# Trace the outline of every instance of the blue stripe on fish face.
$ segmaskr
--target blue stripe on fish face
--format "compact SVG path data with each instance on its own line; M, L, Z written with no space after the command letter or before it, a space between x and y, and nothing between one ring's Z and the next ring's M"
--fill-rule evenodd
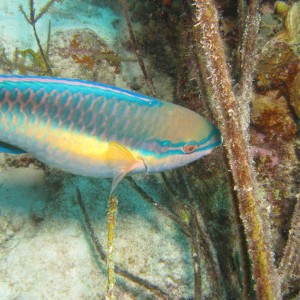
M191 153L185 153L184 148L190 145L194 146L196 148L191 152L194 153L206 151L212 149L221 145L221 136L219 131L217 128L213 127L209 135L205 138L200 141L194 141L175 143L170 142L172 141L166 140L162 141L157 139L149 141L145 141L140 147L140 151L145 155L151 155L157 158L164 158L168 156L177 155L187 155Z
M142 151L141 156L147 168L147 172L149 173L166 171L175 168L184 166L210 153L213 149L221 144L221 140L219 135L212 138L212 142L206 146L200 147L194 151L190 153L186 153L182 150L178 150L172 151L172 154L168 154L164 153L151 155L146 155Z

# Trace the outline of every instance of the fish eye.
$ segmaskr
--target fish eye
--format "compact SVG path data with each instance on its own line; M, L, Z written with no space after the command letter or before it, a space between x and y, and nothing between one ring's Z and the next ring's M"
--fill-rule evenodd
M196 149L197 151L198 146L194 144L188 144L183 147L183 152L187 154L193 153Z

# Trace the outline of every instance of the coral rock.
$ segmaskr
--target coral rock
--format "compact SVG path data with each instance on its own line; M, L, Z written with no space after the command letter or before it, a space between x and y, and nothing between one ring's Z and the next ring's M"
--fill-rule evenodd
M115 74L120 72L120 59L95 32L89 29L72 29L70 30L58 31L51 38L50 51L50 59L52 63L54 72L63 77L79 78L89 80L97 81L109 84L114 85L115 81Z
M291 140L295 135L297 130L296 125L293 119L289 109L288 102L284 96L278 97L278 91L271 91L264 95L258 95L253 99L252 104L252 121L255 127L261 132L265 134L268 140L275 139L279 139L287 141Z

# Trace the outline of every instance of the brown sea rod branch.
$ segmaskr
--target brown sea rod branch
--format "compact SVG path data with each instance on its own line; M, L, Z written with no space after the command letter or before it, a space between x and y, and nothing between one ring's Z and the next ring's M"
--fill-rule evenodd
M190 204L191 210L191 225L190 223L192 233L191 238L193 249L191 249L202 256L200 257L205 257L206 261L213 262L213 264L206 264L207 272L208 276L210 276L210 282L215 282L218 288L211 291L210 298L215 299L225 299L224 290L224 281L221 270L217 255L217 252L214 246L211 238L208 232L207 228L200 211L195 207L197 207L195 198L190 187L184 168L180 170L176 170L177 174L181 184L185 191L185 196L188 200ZM194 246L196 242L198 242L198 246ZM194 274L195 277L198 274ZM197 292L196 288L194 292ZM195 297L197 296L195 293ZM196 279L195 282L196 285Z
M167 176L165 172L161 172L163 173L160 173L162 179L164 183L167 190L172 197L173 199L178 197L178 194L175 192L170 183L170 181Z
M243 286L242 295L242 300L249 300L252 288L252 279L250 262L249 257L247 253L247 244L244 230L242 222L239 215L238 199L235 191L233 191L233 184L230 184L230 187L232 196L233 214L236 231L236 238L239 251L239 260L242 278L242 288ZM232 182L232 177L227 172L227 178L228 182Z
M124 14L128 29L131 41L140 66L147 84L150 90L152 96L157 97L157 94L152 81L150 77L148 75L144 62L142 58L141 52L139 48L137 40L136 40L134 32L131 23L130 19L130 15L127 3L127 0L119 0L122 6Z
M242 43L240 69L241 74L239 82L240 86L239 95L236 100L240 100L240 109L243 110L244 120L242 124L245 128L246 131L250 121L250 103L252 96L252 89L253 75L256 65L257 44L258 34L260 24L259 5L259 0L250 0L250 2L244 28L242 39Z
M247 17L246 18L244 32L242 38L241 61L241 73L242 71L240 83L244 86L242 89L249 89L248 84L251 88L253 80L253 71L255 67L255 63L256 48L259 28L260 24L259 5L259 0L250 0ZM247 100L250 101L250 99Z
M76 188L76 197L83 217L85 226L88 233L99 256L102 261L106 264L107 256L97 236L93 227L90 219L86 210L79 188L75 184ZM169 299L168 294L159 287L133 274L117 265L115 265L114 268L116 273L133 282L139 285L145 289L155 294L160 296L164 299Z
M239 21L239 36L241 41L242 39L242 35L241 33L244 27L244 21L246 18L246 1L244 0L238 0L237 2L237 6Z
M250 263L247 252L247 245L245 237L244 229L238 211L238 201L236 201L236 194L233 190L232 178L231 174L227 173L226 176L230 191L233 196L234 197L230 197L230 201L232 202L233 212L235 223L237 243L239 250L239 261L241 269L242 282L243 290L243 300L247 300L250 296L251 284L252 283L250 271ZM196 41L198 40L199 33L194 31L188 31L189 38L187 41L191 42L191 47L192 53L196 63L195 62L196 69L199 75L200 84L201 88L206 95L206 99L210 99L209 88L209 82L207 82L208 75L207 74L207 69L204 67L206 62L202 59L203 55L202 56L203 49L199 48ZM246 7L245 0L238 0L239 24L239 36L241 37L244 26L242 25L244 24L243 20L246 13ZM187 0L182 0L183 4L188 16L192 16L192 11L190 6ZM222 149L222 161L226 168L229 168L227 159L226 154L224 149ZM238 61L236 65L240 65L241 56L237 54L237 61ZM212 114L212 110L210 107L209 112L210 119L213 119ZM213 245L211 241L212 248ZM206 87L206 90L203 88ZM206 104L209 106L209 103Z
M298 195L291 223L291 227L289 233L288 240L284 252L283 256L280 262L279 269L279 274L282 280L282 288L285 293L288 289L287 282L290 276L293 272L297 263L300 263L300 195Z
M237 30L238 28L238 41L236 57L235 66L235 70L236 68L239 73L240 71L241 62L242 50L241 52L243 40L243 32L244 34L246 16L247 8L246 0L237 0L238 23Z
M200 32L201 39L199 41L203 49L204 56L209 75L212 89L211 106L219 127L223 135L224 143L232 174L234 185L239 201L238 205L240 214L244 227L248 244L248 250L253 269L253 275L256 282L256 291L259 299L281 299L280 294L280 289L279 278L273 262L273 255L270 243L270 230L267 222L268 216L264 215L265 210L261 208L265 205L260 197L252 162L252 158L249 149L248 137L243 124L245 116L244 109L240 109L240 103L234 94L224 51L224 47L221 38L218 27L218 17L216 8L209 0L194 0L197 9L195 30Z
M229 188L233 197L230 197L232 204L235 223L237 243L239 250L239 260L241 271L243 291L242 299L246 300L250 298L251 283L252 283L250 271L250 263L247 252L247 246L243 226L238 211L237 201L232 199L237 195L233 190L233 185L229 184ZM203 49L199 48L196 41L199 34L196 35L195 31L187 31L187 38L186 42L191 44L190 45L191 52L195 62L194 65L199 77L199 82L200 88L205 95L206 100L210 98L209 89L204 88L209 86L206 81L208 77L207 73L207 69L205 69L205 62L202 58ZM222 274L218 260L216 250L210 237L206 229L207 236L202 234L204 239L211 249L210 251L215 259L215 264L218 268L221 276ZM243 18L246 12L246 7L245 0L238 0L240 25L239 35L242 36ZM191 16L192 14L192 10L190 5L187 0L181 0L187 16ZM205 223L201 215L201 211L198 217L199 228L205 228ZM222 151L222 160L227 169L229 168L224 148ZM231 182L232 178L231 174L227 173L227 182ZM208 110L210 119L213 119L212 114L212 109ZM188 23L193 25L193 21L191 18L187 17ZM240 54L236 57L240 60ZM224 280L222 277L222 284L223 284ZM177 94L177 98L180 99L180 98ZM241 65L238 62L237 65ZM209 103L207 103L208 107Z

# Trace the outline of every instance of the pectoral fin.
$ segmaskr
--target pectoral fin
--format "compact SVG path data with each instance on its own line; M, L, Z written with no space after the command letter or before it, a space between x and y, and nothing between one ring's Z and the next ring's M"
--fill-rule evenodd
M133 155L125 146L119 143L115 142L110 142L108 146L108 160L117 162L117 166L115 170L115 174L113 179L112 188L111 186L110 196L111 196L120 181L130 172L136 169L139 169L145 167L144 163L142 159L138 159L135 157Z

